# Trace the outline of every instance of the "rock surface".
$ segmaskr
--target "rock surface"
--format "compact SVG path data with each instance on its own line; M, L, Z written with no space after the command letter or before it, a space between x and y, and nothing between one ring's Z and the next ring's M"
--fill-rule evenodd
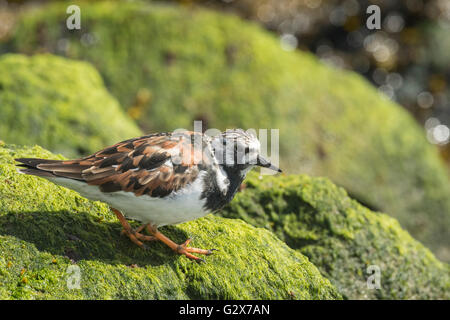
M241 191L225 210L221 211L221 215L231 218L239 218L257 227L263 227L272 231L290 246L308 257L319 269L338 289L345 298L356 299L450 299L450 266L436 259L431 252L402 229L396 220L384 214L371 211L350 198L344 189L337 187L326 178L312 178L304 175L277 177L264 176L261 180L255 173L246 179L246 188ZM376 274L380 276L377 285Z
M341 297L337 291L302 254L290 248L269 231L251 226L239 220L210 216L174 227L165 227L160 230L179 244L189 237L193 237L193 246L205 248L218 248L218 252L206 257L206 263L198 264L176 254L162 243L148 243L149 249L145 251L132 244L129 239L120 236L121 226L105 204L86 200L73 191L60 187L40 178L18 174L13 163L14 157L62 158L53 155L39 147L25 148L1 144L0 149L0 299L15 299L337 299ZM76 289L78 282L81 289Z

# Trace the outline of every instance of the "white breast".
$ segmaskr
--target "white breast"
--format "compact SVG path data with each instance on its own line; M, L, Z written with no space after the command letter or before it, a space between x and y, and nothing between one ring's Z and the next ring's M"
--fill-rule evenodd
M182 189L163 198L151 197L147 195L143 195L138 197L131 192L126 192L122 191L109 193L102 193L97 186L91 186L79 181L65 178L48 178L53 182L59 185L69 188L78 192L83 196L91 200L104 202L115 208L123 213L125 217L147 223L152 223L158 227L166 225L176 224L193 220L204 216L208 213L203 209L206 199L200 199L203 188L203 177L205 173L203 171L194 182Z

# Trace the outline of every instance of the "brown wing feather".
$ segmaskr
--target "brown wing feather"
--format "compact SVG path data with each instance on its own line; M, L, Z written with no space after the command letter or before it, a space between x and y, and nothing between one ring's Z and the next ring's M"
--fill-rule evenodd
M121 142L82 159L37 164L36 168L52 173L57 176L80 180L90 185L98 185L103 192L127 191L132 192L139 196L144 194L155 197L163 197L182 188L196 179L203 164L199 164L199 160L208 159L203 156L203 147L194 147L193 141L195 136L201 133L185 132L181 134L164 133L149 135Z

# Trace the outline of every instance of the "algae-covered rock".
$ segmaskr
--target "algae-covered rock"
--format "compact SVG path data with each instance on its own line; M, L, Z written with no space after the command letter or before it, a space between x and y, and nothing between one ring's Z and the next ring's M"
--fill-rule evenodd
M234 17L196 8L187 8L165 5L95 1L95 3L79 2L82 13L81 30L67 30L66 25L66 3L61 3L25 10L4 46L10 50L28 53L47 51L73 58L87 60L94 64L104 78L107 86L145 131L172 130L178 128L191 128L193 119L205 119L209 127L223 129L233 127L279 129L282 168L286 171L326 176L347 189L352 196L367 205L395 216L415 237L434 250L439 257L450 261L450 237L447 229L450 224L450 185L447 171L441 162L436 149L427 142L423 130L405 110L380 95L377 90L356 74L327 67L307 52L284 52L275 37L257 26Z
M140 131L130 118L123 112L118 103L105 89L101 77L89 63L72 61L64 58L48 55L39 55L31 57L13 54L0 55L0 138L8 143L27 144L40 144L56 152L61 152L69 156L85 155L122 140L140 135Z
M205 299L336 299L341 297L336 290L302 254L293 250L267 230L255 228L241 221L210 216L175 227L160 228L167 236L180 243L192 235L194 246L219 249L216 253L206 258L206 263L198 264L176 254L162 243L148 243L149 249L144 251L120 235L121 226L105 204L88 201L75 193L39 178L18 174L14 168L13 157L34 157L55 158L52 154L38 147L26 148L4 145L0 149L0 298L27 299Z
M396 220L384 214L371 211L350 198L344 189L337 187L326 178L312 178L305 175L297 175L278 177L265 177L261 179L255 175L251 175L246 181L246 186L220 214L226 217L239 218L253 225L271 230L291 247L306 255L337 288L344 297L352 299L450 299L450 270L448 265L437 260L430 251L404 231ZM377 270L380 276L377 283Z

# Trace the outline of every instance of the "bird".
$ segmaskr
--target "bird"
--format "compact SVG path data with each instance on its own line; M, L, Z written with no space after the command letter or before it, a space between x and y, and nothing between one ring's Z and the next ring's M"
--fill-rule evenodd
M277 172L283 171L261 155L261 145L255 134L249 130L237 129L227 129L219 134L210 136L201 132L182 130L154 133L122 141L85 157L73 160L55 160L32 158L15 158L19 172L44 178L58 185L74 190L90 200L103 202L109 205L123 227L122 233L138 246L144 249L148 248L143 242L159 240L176 252L198 262L205 262L195 254L210 255L215 249L201 249L188 246L192 239L187 239L183 244L177 244L159 231L160 226L174 225L193 220L218 211L232 200L249 171L256 166L268 168ZM127 220L134 220L143 223L140 227L133 229Z

